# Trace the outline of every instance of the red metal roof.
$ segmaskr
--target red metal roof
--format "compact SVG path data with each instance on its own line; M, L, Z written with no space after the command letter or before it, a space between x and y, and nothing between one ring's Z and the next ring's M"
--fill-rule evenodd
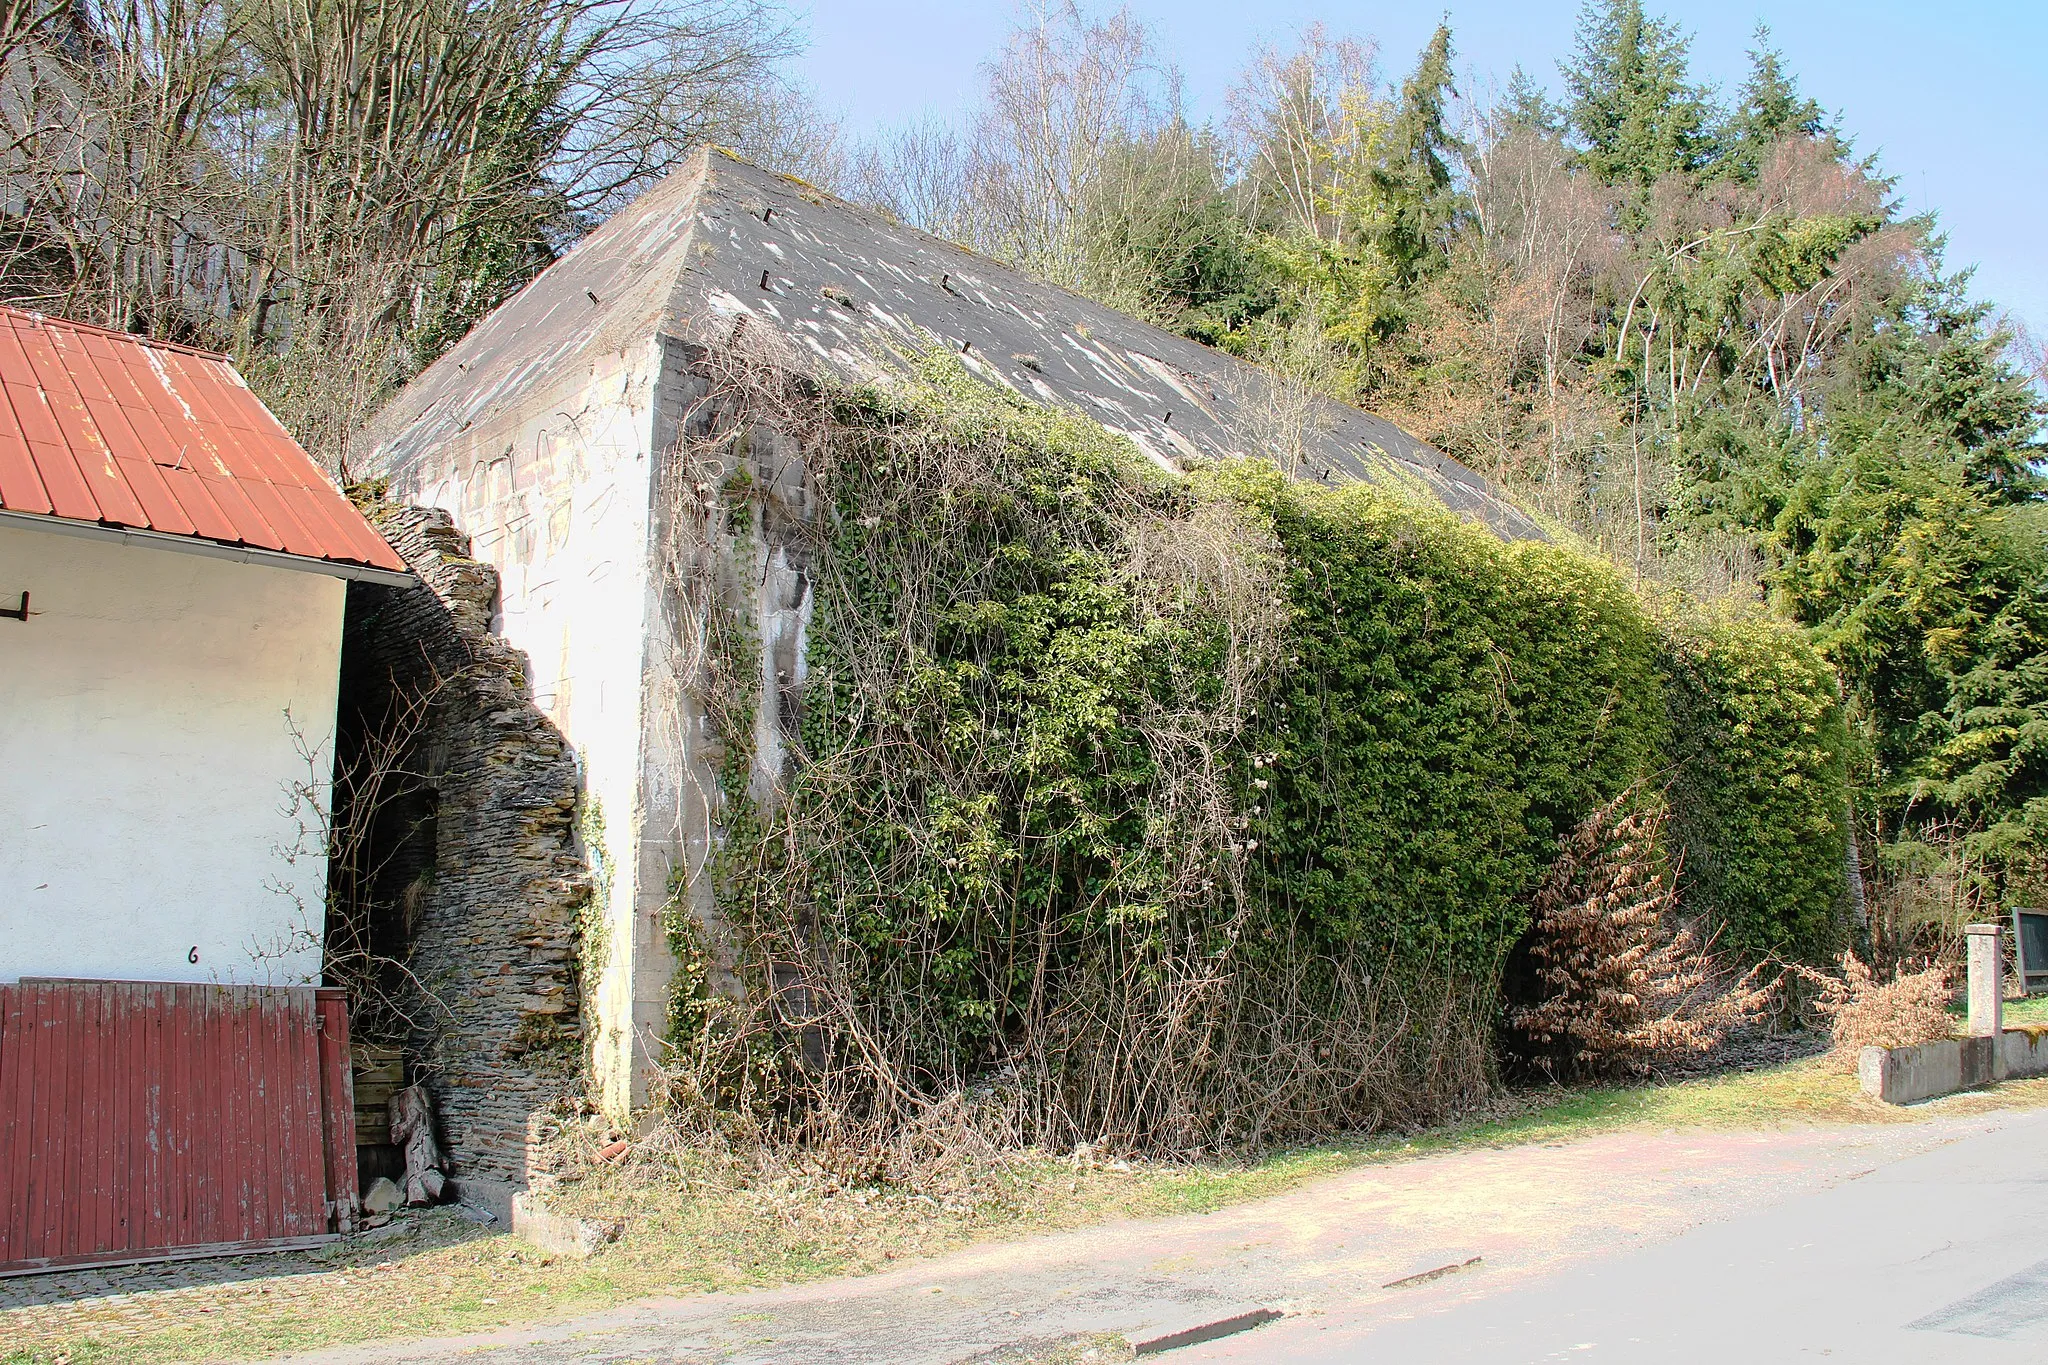
M0 306L0 509L199 539L334 563L405 572L406 565L249 389L231 363L222 356Z

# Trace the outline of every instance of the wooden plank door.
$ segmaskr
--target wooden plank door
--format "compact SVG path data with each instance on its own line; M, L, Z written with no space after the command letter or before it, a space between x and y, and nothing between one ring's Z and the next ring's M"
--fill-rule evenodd
M172 983L28 980L0 987L0 1275L85 1265L314 1245L354 1226L356 1176L346 1010L339 992L301 988L233 987Z

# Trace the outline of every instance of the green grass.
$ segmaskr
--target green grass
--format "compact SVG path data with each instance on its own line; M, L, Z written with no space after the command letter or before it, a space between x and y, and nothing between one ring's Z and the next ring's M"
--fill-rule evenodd
M117 1365L124 1357L107 1347L89 1341L57 1348L44 1348L28 1346L10 1348L0 1355L0 1365Z
M2003 1015L2004 1021L2008 1026L2025 1025L2048 1025L2048 992L2004 1002Z
M59 1365L249 1359L354 1341L447 1334L586 1313L638 1297L800 1282L871 1272L972 1244L1137 1217L1206 1212L1285 1191L1345 1170L1462 1150L1557 1142L1630 1128L1765 1128L1796 1124L1911 1123L1929 1115L1868 1101L1841 1063L1818 1057L1752 1073L1673 1084L1525 1092L1466 1122L1411 1135L1380 1135L1272 1153L1253 1163L1077 1168L1047 1156L1017 1159L972 1173L951 1195L882 1187L844 1187L818 1174L744 1184L698 1164L687 1151L594 1172L556 1199L565 1211L625 1220L621 1241L589 1261L560 1261L510 1237L487 1235L447 1210L420 1221L403 1242L347 1242L323 1256L251 1258L248 1279L178 1292L0 1312L0 1365ZM1941 1113L2048 1104L2048 1080L2010 1083L1943 1103Z
M2003 1001L2002 1020L2006 1027L2035 1026L2048 1025L2048 993ZM1967 1007L1959 1004L1949 1011L1956 1022L1956 1029L1959 1034L1967 1032Z

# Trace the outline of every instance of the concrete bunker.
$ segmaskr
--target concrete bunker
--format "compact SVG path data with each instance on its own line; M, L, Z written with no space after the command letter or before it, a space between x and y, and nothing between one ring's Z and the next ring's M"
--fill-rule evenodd
M494 609L453 583L442 593L457 618L524 660L513 694L564 748L544 761L569 801L546 821L560 869L500 892L578 908L513 975L538 980L562 952L576 955L574 1016L592 1098L621 1124L648 1101L663 1064L675 961L669 924L679 912L707 925L716 916L704 871L721 838L720 748L693 698L710 601L738 608L749 622L759 681L748 784L754 799L772 801L783 753L800 715L811 592L798 527L820 513L807 451L772 421L750 423L717 476L751 480L751 519L732 525L705 496L705 517L669 515L690 498L683 456L722 420L718 366L755 349L808 384L889 384L926 350L945 349L985 382L1101 423L1165 468L1267 451L1260 414L1272 381L1256 368L712 150L578 244L407 387L370 428L364 465L399 503L437 509L438 521L389 531L403 552L470 560L495 575ZM1541 529L1482 479L1384 421L1338 403L1321 403L1288 466L1322 483L1372 482L1431 500L1508 538L1542 538ZM469 953L463 916L493 916L495 943L516 942L515 912L454 888L455 849L484 809L453 810L471 795L446 781L435 787L433 907L418 918L415 957ZM447 1061L443 1073L453 1146L464 1157L459 1087L491 1083L500 1062ZM513 1000L541 998L523 985L518 996L495 993L451 1039L493 1028L499 1053L520 1022ZM426 549L435 536L455 545L466 534L470 551ZM414 562L424 580L454 569Z

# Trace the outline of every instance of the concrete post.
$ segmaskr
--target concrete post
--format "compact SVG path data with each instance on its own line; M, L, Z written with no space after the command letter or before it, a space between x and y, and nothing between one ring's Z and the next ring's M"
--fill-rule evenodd
M1992 924L1967 924L1969 1033L1974 1037L1988 1037L1999 1041L2002 1036L2002 925Z

